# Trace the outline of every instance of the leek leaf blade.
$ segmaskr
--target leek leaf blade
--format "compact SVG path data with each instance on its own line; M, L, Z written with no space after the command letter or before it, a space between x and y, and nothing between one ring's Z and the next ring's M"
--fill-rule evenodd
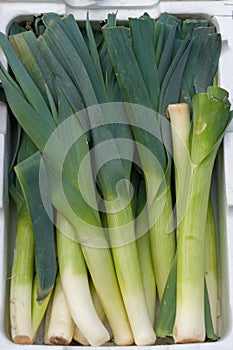
M38 151L35 154L18 164L15 168L16 173L21 185L25 197L32 221L35 245L35 253L36 269L38 277L38 300L41 301L50 293L54 285L57 270L56 261L53 224L48 216L47 211L48 209L52 218L52 206L48 196L47 196L46 211L41 198L39 180L39 172L41 157Z

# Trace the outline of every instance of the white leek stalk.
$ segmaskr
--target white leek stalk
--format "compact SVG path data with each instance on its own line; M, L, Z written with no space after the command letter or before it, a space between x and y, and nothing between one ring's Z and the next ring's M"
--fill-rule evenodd
M91 345L96 346L102 345L109 341L110 337L108 332L100 320L94 307L90 292L86 268L79 243L72 240L68 237L74 237L74 229L64 217L59 213L57 213L57 226L61 229L57 229L57 236L58 258L62 285L70 313L75 323Z
M73 336L73 340L77 342L77 343L85 346L89 346L90 345L86 338L85 337L77 326L75 326Z
M105 323L106 319L106 315L103 308L100 300L96 290L93 283L91 279L89 280L90 290L94 306L96 310L98 316L103 323Z
M53 295L50 307L48 311L46 325L44 333L44 340L45 344L65 345L69 345L72 340L74 329L74 323L71 317L64 294L62 287L60 276L58 274L56 281L55 289Z
M161 300L167 281L172 264L175 254L175 244L174 227L170 227L170 220L172 213L172 206L171 189L169 184L166 185L161 196L159 194L156 196L155 201L152 205L149 211L149 223L154 222L154 224L150 226L150 236L152 256L155 280L158 292L159 300ZM159 211L159 207L162 210L155 223L154 217L156 212ZM155 211L152 209L156 207ZM148 194L149 192L149 186L148 188Z
M104 311L97 293L93 284L92 280L89 281L90 285L90 290L94 306L96 310L97 314L102 322L104 323L106 319L106 316ZM87 346L90 344L77 326L75 326L73 337L73 339L78 343Z
M13 342L19 344L32 344L31 306L32 290L34 267L34 243L31 220L28 210L26 208L24 211L20 212L18 216L15 249L12 270L10 294L10 313L11 335Z
M172 104L168 106L167 111L167 115L170 119L171 125L172 138L173 148L173 158L175 166L176 178L176 191L178 196L178 184L183 184L186 168L187 170L187 162L191 160L188 154L188 143L190 128L190 113L189 106L183 102L178 104Z
M189 195L188 188L189 190L189 183L191 168L191 162L188 149L188 145L190 128L190 110L188 105L184 103L170 104L167 109L167 115L170 119L171 127L173 150L173 157L175 169L175 176L176 198L176 203L177 225L178 225L184 215L186 209L185 205Z
M173 334L175 341L187 343L194 342L202 342L205 338L204 307L204 281L203 274L197 281L197 278L200 274L194 269L190 270L191 266L185 266L185 261L181 259L186 256L185 248L191 256L190 261L200 261L200 266L203 266L204 255L200 253L199 248L201 237L194 237L195 233L189 235L189 226L192 222L194 227L198 232L198 224L200 220L193 216L195 206L202 206L194 201L191 202L191 205L187 199L183 203L188 206L181 209L182 198L179 197L179 190L184 187L185 176L188 166L187 156L188 148L188 138L190 127L190 114L188 105L184 104L176 104L168 106L167 112L171 122L174 160L175 164L177 203L177 217L178 225L177 229L178 237L178 253L178 268L186 277L186 289L179 278L177 281L177 304L178 304ZM200 191L200 186L198 177L194 184L192 185L190 194L194 196L194 192ZM186 234L187 238L179 237L181 231ZM194 291L194 279L198 289ZM182 209L186 211L186 215L182 214ZM198 306L196 300L200 301ZM189 184L185 187L189 189ZM204 237L202 239L204 244ZM193 315L192 319L189 318ZM192 276L190 273L192 270Z

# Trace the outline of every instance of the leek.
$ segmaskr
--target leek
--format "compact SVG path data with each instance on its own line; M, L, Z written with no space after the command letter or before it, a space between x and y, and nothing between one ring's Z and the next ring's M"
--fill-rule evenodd
M176 209L176 220L178 225L184 214L186 207L185 205L188 200L189 193L185 190L190 186L185 187L180 184L189 183L190 173L191 168L190 165L190 159L188 149L190 126L190 110L188 105L184 103L180 103L176 104L170 104L167 108L167 115L170 119L173 148L173 156L175 176ZM156 331L159 337L163 337L172 336L175 318L176 298L177 274L177 255L176 253L169 275L161 302L156 323Z
M31 220L29 212L26 208L18 213L17 224L17 232L14 255L12 270L12 274L10 296L10 307L11 335L12 339L15 343L24 344L31 344L32 342L31 306L32 283L34 270L34 244Z
M24 196L24 204L19 210L17 228L16 250L13 265L12 272L15 276L12 281L11 286L11 308L10 312L11 318L12 336L13 342L28 342L28 340L24 340L20 334L22 325L30 330L30 343L34 342L37 330L44 313L47 303L42 307L35 305L38 301L38 290L40 295L42 290L46 292L45 296L43 293L43 299L50 293L53 286L53 265L48 263L49 259L45 259L43 254L38 251L38 244L42 247L42 251L46 252L45 245L50 251L50 255L53 259L53 242L50 241L49 230L45 230L49 225L46 224L46 219L43 218L43 210L36 205L34 200L30 200L29 206L26 205L28 198L24 193L25 187L28 194L30 183L27 176L19 169L26 164L34 155L18 163L18 165L14 168ZM32 218L36 211L38 221L44 228L46 233L46 239L41 235L40 237L35 235L39 230L32 222ZM18 156L18 162L21 158L22 148L27 153L29 148L34 150L34 146L30 148L30 142L27 142L28 139L23 132L21 147ZM34 269L34 251L35 253L38 275L37 283L33 284L37 286L37 300L33 297L35 288L32 289ZM24 302L20 290L17 293L17 288L20 288L23 280L27 281L28 286L24 294ZM37 183L32 181L31 184L31 190L35 196L37 189ZM52 285L47 292L47 284L51 281L52 277ZM19 273L24 275L24 278L17 276L21 268L23 271ZM36 170L32 162L31 174ZM17 316L19 312L24 321ZM33 247L36 246L37 252ZM42 256L44 261L40 260ZM40 284L42 280L44 284Z
M176 343L196 342L201 342L205 340L206 332L205 323L204 300L204 258L205 232L211 177L214 163L217 152L225 131L231 119L230 106L227 92L221 88L213 87L209 87L206 93L196 94L193 99L193 126L190 133L190 156L192 168L190 186L189 191L190 195L185 214L178 226L177 267L177 292L176 315L173 333L173 336Z
M15 162L19 163L35 152L36 148L23 131L18 127L17 134L17 139L15 153L13 157L12 164L10 171L10 182L9 187L10 193L17 207L17 215L16 238L15 245L12 268L12 275L10 289L10 317L11 335L12 339L15 343L26 344L31 344L33 341L33 332L31 320L31 311L32 289L34 269L34 241L32 224L30 214L23 193L22 189L13 169Z
M56 257L53 225L44 207L44 204L41 199L39 180L39 169L41 157L38 151L25 160L21 162L14 168L21 186L31 217L34 237L35 251L35 266L38 278L37 291L37 297L39 303L52 291L55 281L57 267L56 262ZM47 203L46 201L47 211L50 211L50 217L52 217L52 207L49 196L47 194ZM48 186L46 189L48 194ZM44 230L40 230L42 226Z
M63 291L61 281L59 274L57 275L55 287L53 294L50 308L47 315L48 319L46 322L46 326L44 332L45 344L64 345L69 345L72 340L74 328L74 323L71 317L66 301Z
M168 117L170 118L171 124L173 147L173 154L175 169L176 191L176 203L177 223L178 227L186 212L187 204L190 200L190 193L189 193L191 173L192 170L189 152L190 117L189 105L182 103L178 104L173 104L168 106L167 111ZM176 311L176 304L174 301L176 300L177 276L177 256L175 257L172 267L161 303L156 324L156 331L160 337L172 336ZM212 283L213 293L208 296L207 289L205 285L205 315L206 335L209 339L216 340L216 305L217 301L216 290L216 251L213 249L210 254L205 253L205 270L210 272L210 280ZM207 226L206 231L206 246L215 246L213 219L211 215L211 207L209 203ZM209 308L212 302L214 312ZM181 186L184 182L188 186ZM211 278L213 275L215 278Z

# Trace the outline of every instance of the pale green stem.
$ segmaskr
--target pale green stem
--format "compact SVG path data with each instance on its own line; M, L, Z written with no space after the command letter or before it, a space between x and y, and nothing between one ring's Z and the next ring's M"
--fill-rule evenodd
M167 186L163 195L163 199L161 201L159 196L157 197L155 203L152 208L149 212L150 228L150 236L152 257L155 279L159 298L161 301L166 284L167 280L172 264L175 255L176 245L174 232L173 227L170 232L169 221L172 215L172 202L171 195L170 186ZM155 220L154 219L153 214L159 207L161 202L162 204L161 212ZM156 204L156 210L153 210L153 208Z
M156 303L156 286L153 267L151 251L151 245L150 241L149 232L147 232L141 237L137 239L137 243L139 258L141 272L145 295L147 307L151 322L153 324L155 323Z
M142 166L145 176L146 184L147 202L149 227L154 274L159 298L161 300L167 280L172 264L175 253L176 246L174 230L173 211L170 184L170 159L168 162L165 173L158 161L155 161L155 157L152 157L150 153L144 151L143 147L137 145L138 150L142 164Z
M89 280L90 290L94 306L99 317L103 324L106 319L106 315L103 308L100 300L96 290L93 283L91 279Z
M176 343L203 342L206 335L204 309L204 265L209 265L210 261L206 256L204 247L208 239L208 246L214 242L210 243L211 238L205 236L213 233L207 232L210 224L206 223L208 227L205 231L205 223L207 219L207 210L209 198L209 192L213 163L213 157L197 166L193 165L190 160L189 151L190 113L188 105L184 104L174 104L168 106L167 113L171 121L171 126L173 146L173 153L175 166L177 225L178 248L177 287L177 297L176 316L173 334ZM209 256L209 246L207 255Z
M135 193L136 213L136 217L135 228L136 232L138 253L139 257L139 261L144 289L147 306L151 322L154 326L155 322L156 304L156 285L153 267L150 238L149 233L149 228L148 215L146 201L146 190L144 180L139 180L138 186L138 190L133 193Z
M213 165L213 160L205 162L198 166L193 166L192 181L191 180L190 200L187 204L187 209L184 217L178 227L177 266L177 296L176 315L173 333L173 336L176 343L180 343L201 342L205 340L206 333L205 326L204 303L204 269L205 261L204 257L205 249L205 234L208 204L209 198L209 191Z
M216 335L218 334L217 320L218 310L218 276L217 257L216 234L215 224L213 211L212 204L210 198L209 203L207 217L206 233L205 250L205 276L207 287L209 299L211 316L212 320L213 328Z
M117 275L121 291L134 337L135 345L149 345L155 343L156 337L149 315L147 308L144 290L142 281L137 248L134 224L134 220L131 206L129 205L122 211L114 213L111 207L111 204L106 204L108 224L113 256Z

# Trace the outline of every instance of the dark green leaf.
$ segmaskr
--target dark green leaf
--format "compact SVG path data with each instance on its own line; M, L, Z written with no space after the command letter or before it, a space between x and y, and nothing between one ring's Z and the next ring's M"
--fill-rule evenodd
M36 270L38 278L38 290L37 295L38 301L42 301L51 291L53 288L56 276L57 268L53 225L47 213L48 210L51 218L52 216L52 206L49 195L48 185L44 184L47 188L47 193L43 194L46 199L46 211L41 196L39 175L41 160L40 152L36 152L30 157L18 164L15 168L16 173L22 188L23 193L29 210L32 223L35 246L35 258Z
M169 34L164 45L162 53L161 51L161 56L159 62L158 69L158 71L160 83L161 85L167 72L171 64L171 63L173 56L174 44L176 33L177 27L175 26L170 26Z
M187 37L179 48L177 52L170 65L162 84L160 98L160 106L159 110L161 114L165 113L166 108L169 103L174 103L178 102L181 86L182 81L182 77L185 66L189 53L191 47L190 43L190 39Z
M107 47L121 91L121 93L125 102L140 104L152 108L152 103L149 96L143 77L132 48L132 44L129 29L122 27L107 27L103 29L104 36L106 41Z
M159 77L156 64L155 49L155 21L147 15L138 19L129 19L129 24L131 31L132 39L132 43L136 58L141 71L151 99L153 107L157 112L158 108L160 88Z
M205 92L208 86L212 85L215 75L217 72L219 58L220 56L222 43L221 38L221 34L209 34L205 45L202 45L200 51L198 61L197 69L194 80L195 92L198 93Z

